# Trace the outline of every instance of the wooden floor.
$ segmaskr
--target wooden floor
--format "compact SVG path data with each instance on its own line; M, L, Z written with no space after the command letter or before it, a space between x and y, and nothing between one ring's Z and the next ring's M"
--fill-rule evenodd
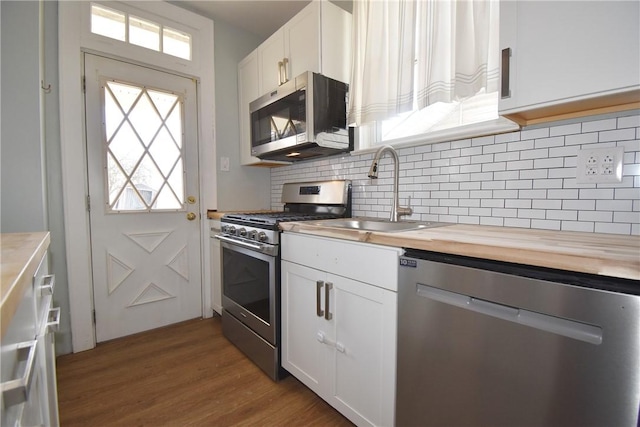
M221 335L220 317L210 319L194 320L100 344L95 349L80 353L62 356L57 359L59 406L62 426L224 426L241 425L264 426L353 426L349 421L291 376L277 383L272 381Z

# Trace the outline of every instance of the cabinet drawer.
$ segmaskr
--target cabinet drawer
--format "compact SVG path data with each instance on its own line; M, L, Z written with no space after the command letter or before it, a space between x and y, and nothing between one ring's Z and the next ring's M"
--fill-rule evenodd
M399 256L403 253L402 249L376 245L315 236L311 236L284 232L282 236L281 249L282 259L339 275L394 291L397 291L397 283Z

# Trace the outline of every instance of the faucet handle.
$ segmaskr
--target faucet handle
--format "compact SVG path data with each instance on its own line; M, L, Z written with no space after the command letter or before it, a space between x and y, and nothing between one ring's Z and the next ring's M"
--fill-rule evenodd
M411 196L408 196L408 206L404 207L400 207L400 205L397 209L397 214L398 218L401 216L408 216L412 215L413 211L411 207Z

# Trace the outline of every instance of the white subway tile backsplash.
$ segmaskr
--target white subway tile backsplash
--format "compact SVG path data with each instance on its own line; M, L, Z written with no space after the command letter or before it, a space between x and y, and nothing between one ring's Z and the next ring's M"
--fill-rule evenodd
M601 233L622 234L628 235L631 234L631 224L611 223L601 223L595 222L595 232Z
M611 211L628 212L632 211L633 204L631 200L596 200L596 210L601 211Z
M543 229L552 230L560 230L561 225L561 221L553 220L544 220L532 219L531 222L531 228Z
M609 119L599 120L584 122L582 125L582 132L585 133L589 132L616 129L617 125L617 119L613 118Z
M507 181L506 184L506 188L509 189L532 189L533 187L533 180L516 180L512 181Z
M627 175L628 176L630 175L635 176L640 175L640 164L626 164L624 165L623 166L623 175Z
M613 199L614 189L579 189L579 199L605 199L609 200Z
M504 226L513 227L527 228L531 228L531 221L530 219L518 218L505 218L504 222Z
M499 217L481 217L480 220L480 225L501 226L505 225L504 224L504 219Z
M580 144L580 145L596 143L598 142L598 135L597 131L592 133L585 133L573 135L569 135L565 136L565 146L572 145L576 145Z
M521 132L521 140L544 138L550 137L549 136L550 132L549 128L537 128L539 129L523 130Z
M619 129L623 128L636 127L640 127L640 115L632 115L634 116L620 117L617 120L617 128Z
M534 145L535 149L541 148L556 147L560 147L564 145L564 137L549 137L551 138L546 138L536 139Z
M548 148L543 148L545 149L538 149L521 151L520 154L520 159L522 160L533 159L548 158L549 156L549 152Z
M580 221L581 222L575 221L562 221L561 226L561 230L564 231L590 232L594 232L594 222Z
M609 212L587 211L578 211L578 220L583 221L593 221L608 222L612 222L613 218L613 212Z
M568 135L581 133L582 127L582 123L576 123L572 124L550 127L550 137L561 135Z
M554 125L483 137L431 144L400 149L400 203L405 205L409 195L414 212L411 219L571 231L640 235L640 114L626 112L614 117L585 119L581 122ZM281 209L280 194L284 182L320 179L351 179L353 183L353 215L387 217L391 207L393 166L390 158L385 157L381 163L380 180L369 180L366 176L374 154L346 155L271 169L272 195L272 209ZM585 147L596 148L624 146L623 182L607 184L576 184L577 151Z

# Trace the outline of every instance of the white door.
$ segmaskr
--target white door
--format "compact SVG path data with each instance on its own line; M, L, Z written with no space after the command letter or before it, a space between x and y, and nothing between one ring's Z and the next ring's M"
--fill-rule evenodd
M85 53L86 94L85 102L92 259L96 338L99 342L202 316L201 302L202 292L199 210L196 85L192 79Z

